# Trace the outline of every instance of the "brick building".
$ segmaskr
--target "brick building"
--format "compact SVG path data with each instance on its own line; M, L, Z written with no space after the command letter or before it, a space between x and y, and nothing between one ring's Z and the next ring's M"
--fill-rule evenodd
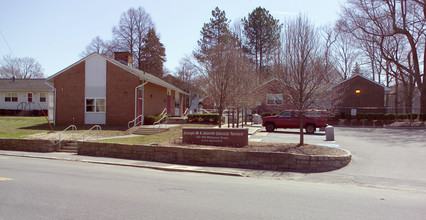
M135 68L131 67L132 59L131 54L124 52L116 52L114 60L95 53L88 56L80 60L48 78L47 82L51 84L55 89L55 124L60 125L66 125L99 124L123 126L140 115L157 115L167 108L167 112L173 116L179 116L183 114L185 92L178 88L150 74Z
M347 79L334 86L332 89L335 94L338 94L339 110L340 113L348 113L353 115L359 113L385 113L385 94L391 90L381 84L380 84L361 75L355 75Z

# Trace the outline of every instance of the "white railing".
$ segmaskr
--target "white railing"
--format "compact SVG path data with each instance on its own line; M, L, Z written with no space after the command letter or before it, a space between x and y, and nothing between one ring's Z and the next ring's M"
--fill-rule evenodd
M77 130L77 127L75 125L71 125L69 126L54 137L49 139L52 143L52 144L56 145L60 143L65 139L71 136L71 139L74 139L72 138ZM67 134L64 133L69 130L70 128L71 130L71 132Z
M162 111L163 112L159 114L161 115L167 114L167 108L163 108L165 109Z
M138 126L139 124L142 125L143 123L143 119L144 121L143 115L140 115L138 116L134 119L133 120L128 122L128 128L130 128L133 127L131 128ZM130 125L133 123L133 126Z
M189 108L186 108L186 109L182 116L184 117L188 117L187 116L189 113Z
M78 137L74 139L76 141L80 139L84 142L85 141L85 137L86 137L86 141L87 140L92 137L96 135L96 140L98 140L98 134L102 131L101 126L97 125L94 125L94 126L90 128L90 129L86 131L82 134L78 136ZM97 129L93 133L88 135L89 132L93 130L93 129Z
M155 122L154 122L153 126L154 125L155 128L155 125L158 125L158 129L159 129L163 126L161 125L167 124L168 118L167 114L163 114L161 118Z

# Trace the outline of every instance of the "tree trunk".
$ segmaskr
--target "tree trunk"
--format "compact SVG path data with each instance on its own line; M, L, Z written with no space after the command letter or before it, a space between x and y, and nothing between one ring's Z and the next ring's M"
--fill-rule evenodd
M303 114L300 110L298 113L299 121L299 136L300 134L299 146L303 146L304 144L304 140L303 125Z
M237 116L236 127L239 128L239 117L240 113L238 108L237 111Z
M221 128L221 122L223 121L221 121L223 113L223 111L222 107L219 107L218 111L219 110L218 114L219 112L219 116L218 123L219 128Z
M425 114L426 114L426 87L423 87L420 91L420 113Z
M395 77L395 97L394 104L395 108L394 112L395 110L395 115L398 114L399 110L398 112L399 105L398 107L399 102L398 99L399 94L398 96L399 93L398 80L396 76Z

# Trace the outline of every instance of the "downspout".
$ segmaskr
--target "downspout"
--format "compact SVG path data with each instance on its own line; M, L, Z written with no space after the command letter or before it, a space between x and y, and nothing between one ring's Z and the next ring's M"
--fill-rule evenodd
M46 85L53 89L54 93L54 103L53 114L54 124L56 127L56 88L48 83L49 82L45 82Z
M135 116L134 118L138 117L137 115L138 99L138 95L137 90L140 88L142 88L142 92L144 88L144 86L149 82L145 80L145 83L142 84L136 87L135 88ZM142 115L144 115L144 109L145 105L144 102L145 100L143 96L142 98L143 101L142 106ZM144 92L143 93L143 95L145 95ZM143 121L143 118L142 119Z

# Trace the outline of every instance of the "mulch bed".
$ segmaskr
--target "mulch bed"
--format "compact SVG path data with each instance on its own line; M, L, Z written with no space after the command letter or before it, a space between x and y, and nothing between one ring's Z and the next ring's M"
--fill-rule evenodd
M297 154L307 155L324 156L343 156L347 154L347 152L341 149L323 146L306 144L298 147L298 144L290 143L249 143L249 145L241 148L216 146L202 145L189 144L169 142L166 142L159 145L167 146L171 146L191 148L212 148L240 152L279 152Z

